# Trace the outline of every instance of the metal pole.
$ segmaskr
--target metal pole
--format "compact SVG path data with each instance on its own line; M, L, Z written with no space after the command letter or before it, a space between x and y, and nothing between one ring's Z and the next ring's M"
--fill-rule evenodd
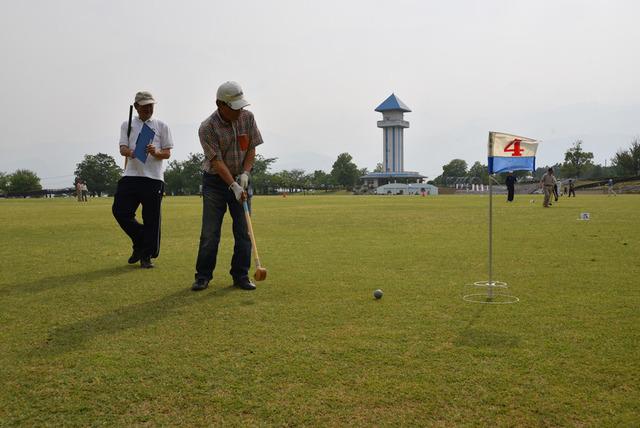
M493 177L491 175L489 178L489 198L490 196L489 205L489 279L487 289L487 297L490 301L493 297L493 289L492 266L492 204L493 198L492 185L492 181Z

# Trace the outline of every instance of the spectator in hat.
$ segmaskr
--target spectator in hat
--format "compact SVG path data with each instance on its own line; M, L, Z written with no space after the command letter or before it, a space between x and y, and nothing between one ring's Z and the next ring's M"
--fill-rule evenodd
M557 183L554 173L553 168L548 168L547 172L543 176L540 182L540 186L541 186L544 192L544 198L543 207L550 207L550 199L553 192L554 185Z
M131 131L128 137L128 121L123 122L121 127L120 146L120 154L128 158L123 176L118 183L112 208L113 215L122 229L131 238L133 251L128 260L129 265L139 261L142 268L154 268L151 258L158 258L160 247L161 223L161 204L164 191L164 160L170 157L173 141L169 127L162 121L152 118L156 101L150 92L143 91L136 94L134 105L138 115L131 120ZM147 155L145 160L137 159L135 151L139 136L145 125L153 132L153 137L144 150ZM142 205L142 223L138 222L135 215L137 208Z

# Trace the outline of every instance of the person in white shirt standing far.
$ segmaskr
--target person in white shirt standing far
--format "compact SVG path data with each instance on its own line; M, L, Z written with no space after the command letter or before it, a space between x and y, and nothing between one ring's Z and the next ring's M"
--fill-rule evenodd
M152 118L155 101L151 93L145 91L136 93L134 107L139 115L131 120L131 130L128 136L128 120L121 125L120 154L128 158L123 176L118 183L112 208L113 215L122 229L132 239L133 251L127 263L133 264L139 261L142 268L154 268L151 258L158 258L160 246L161 212L161 203L164 192L164 179L163 160L169 158L173 143L170 129L164 122ZM145 123L156 134L146 147L147 159L143 162L135 156L136 141ZM135 214L138 206L142 205L142 224L136 220Z

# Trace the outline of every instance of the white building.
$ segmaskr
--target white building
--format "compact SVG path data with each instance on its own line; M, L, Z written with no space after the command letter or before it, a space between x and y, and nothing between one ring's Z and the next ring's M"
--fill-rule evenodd
M374 192L379 195L422 195L427 196L438 195L438 188L430 184L422 183L390 183L377 187Z

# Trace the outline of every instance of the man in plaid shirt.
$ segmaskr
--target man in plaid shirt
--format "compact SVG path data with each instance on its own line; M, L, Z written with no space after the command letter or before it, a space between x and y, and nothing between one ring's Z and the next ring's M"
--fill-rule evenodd
M230 272L235 286L245 290L255 290L255 286L249 279L249 271L251 260L251 245L242 203L247 198L250 176L255 161L255 147L263 143L262 138L252 113L243 108L250 104L245 100L240 84L233 82L226 82L218 88L216 104L218 109L203 121L199 129L199 138L204 151L202 192L203 198L203 210L202 225L198 255L196 265L195 281L192 286L192 290L197 291L206 289L213 276L215 267L223 217L228 206L233 222L233 231L235 242Z

